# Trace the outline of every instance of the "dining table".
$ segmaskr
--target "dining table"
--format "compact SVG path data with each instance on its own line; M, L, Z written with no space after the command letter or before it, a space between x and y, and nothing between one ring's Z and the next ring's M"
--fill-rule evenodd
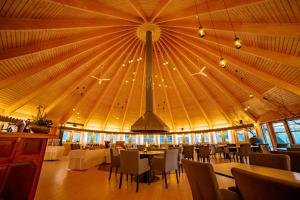
M151 169L151 161L154 156L162 156L164 155L164 151L162 150L152 150L150 151L139 151L139 154L141 158L148 158L149 160L149 164ZM151 174L150 172L150 179L149 177L150 182L154 182L159 180L159 178L157 175L156 177L154 173L153 170ZM147 173L145 173L141 176L140 177L139 182L145 183L149 182L148 181Z
M232 167L233 168L237 168L251 172L262 175L270 177L287 181L296 183L300 184L300 173L291 171L273 168L247 164L232 162L229 163L213 164L213 169L214 167L215 174L223 176L230 178L234 178L231 172Z

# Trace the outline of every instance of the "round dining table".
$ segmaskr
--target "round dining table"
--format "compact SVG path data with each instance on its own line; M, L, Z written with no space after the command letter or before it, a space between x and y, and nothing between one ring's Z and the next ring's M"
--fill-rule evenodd
M164 151L162 150L152 150L150 151L139 151L140 157L143 158L148 158L150 167L151 169L151 161L154 155L155 156L164 155ZM145 183L149 182L148 181L147 173L144 173L139 180L139 182ZM155 173L150 173L150 182L154 182L160 179L159 178L159 177L154 174Z

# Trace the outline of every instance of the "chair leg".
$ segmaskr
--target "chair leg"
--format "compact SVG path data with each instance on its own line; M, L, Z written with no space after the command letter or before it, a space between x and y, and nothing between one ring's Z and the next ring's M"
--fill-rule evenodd
M137 179L136 192L140 191L139 190L139 175L137 175Z
M175 170L177 182L179 184L178 176L178 172L179 171Z
M117 176L118 168L117 166L116 169L115 176Z
M150 182L151 172L149 169L147 176L148 180L148 184L150 185L151 181Z
M122 184L123 172L121 172L120 176L119 189L121 189Z
M165 185L166 188L168 188L167 181L167 177L165 171L164 173Z
M179 174L179 178L181 174L180 165L180 164L178 164Z
M109 180L110 182L112 171L112 165L110 168Z

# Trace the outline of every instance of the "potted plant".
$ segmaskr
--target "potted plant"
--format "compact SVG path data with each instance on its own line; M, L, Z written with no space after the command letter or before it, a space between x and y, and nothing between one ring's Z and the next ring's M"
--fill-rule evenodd
M34 121L30 122L30 129L35 133L46 133L46 134L50 132L50 129L53 124L52 120L47 120L46 117L46 113L44 113L44 109L46 109L42 106L38 106L37 109L38 109L38 113L36 117L35 116Z

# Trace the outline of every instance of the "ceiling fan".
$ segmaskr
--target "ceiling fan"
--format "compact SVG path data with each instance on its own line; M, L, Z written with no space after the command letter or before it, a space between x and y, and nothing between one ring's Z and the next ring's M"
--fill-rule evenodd
M112 79L108 78L101 78L102 71L102 69L99 77L98 77L90 75L89 77L93 78L98 80L99 85L101 85L103 81L108 81ZM103 67L102 65L101 68Z
M196 73L191 74L191 76L195 75L199 75L197 74L207 77L207 75L208 74L204 73L204 71L206 68L206 66L205 66L203 67L202 67L200 71Z
M201 75L205 77L207 77L207 75L208 74L204 73L204 71L206 68L206 66L203 66L200 70L199 72L191 74L191 76L196 75ZM197 57L198 64L200 67L199 57Z

